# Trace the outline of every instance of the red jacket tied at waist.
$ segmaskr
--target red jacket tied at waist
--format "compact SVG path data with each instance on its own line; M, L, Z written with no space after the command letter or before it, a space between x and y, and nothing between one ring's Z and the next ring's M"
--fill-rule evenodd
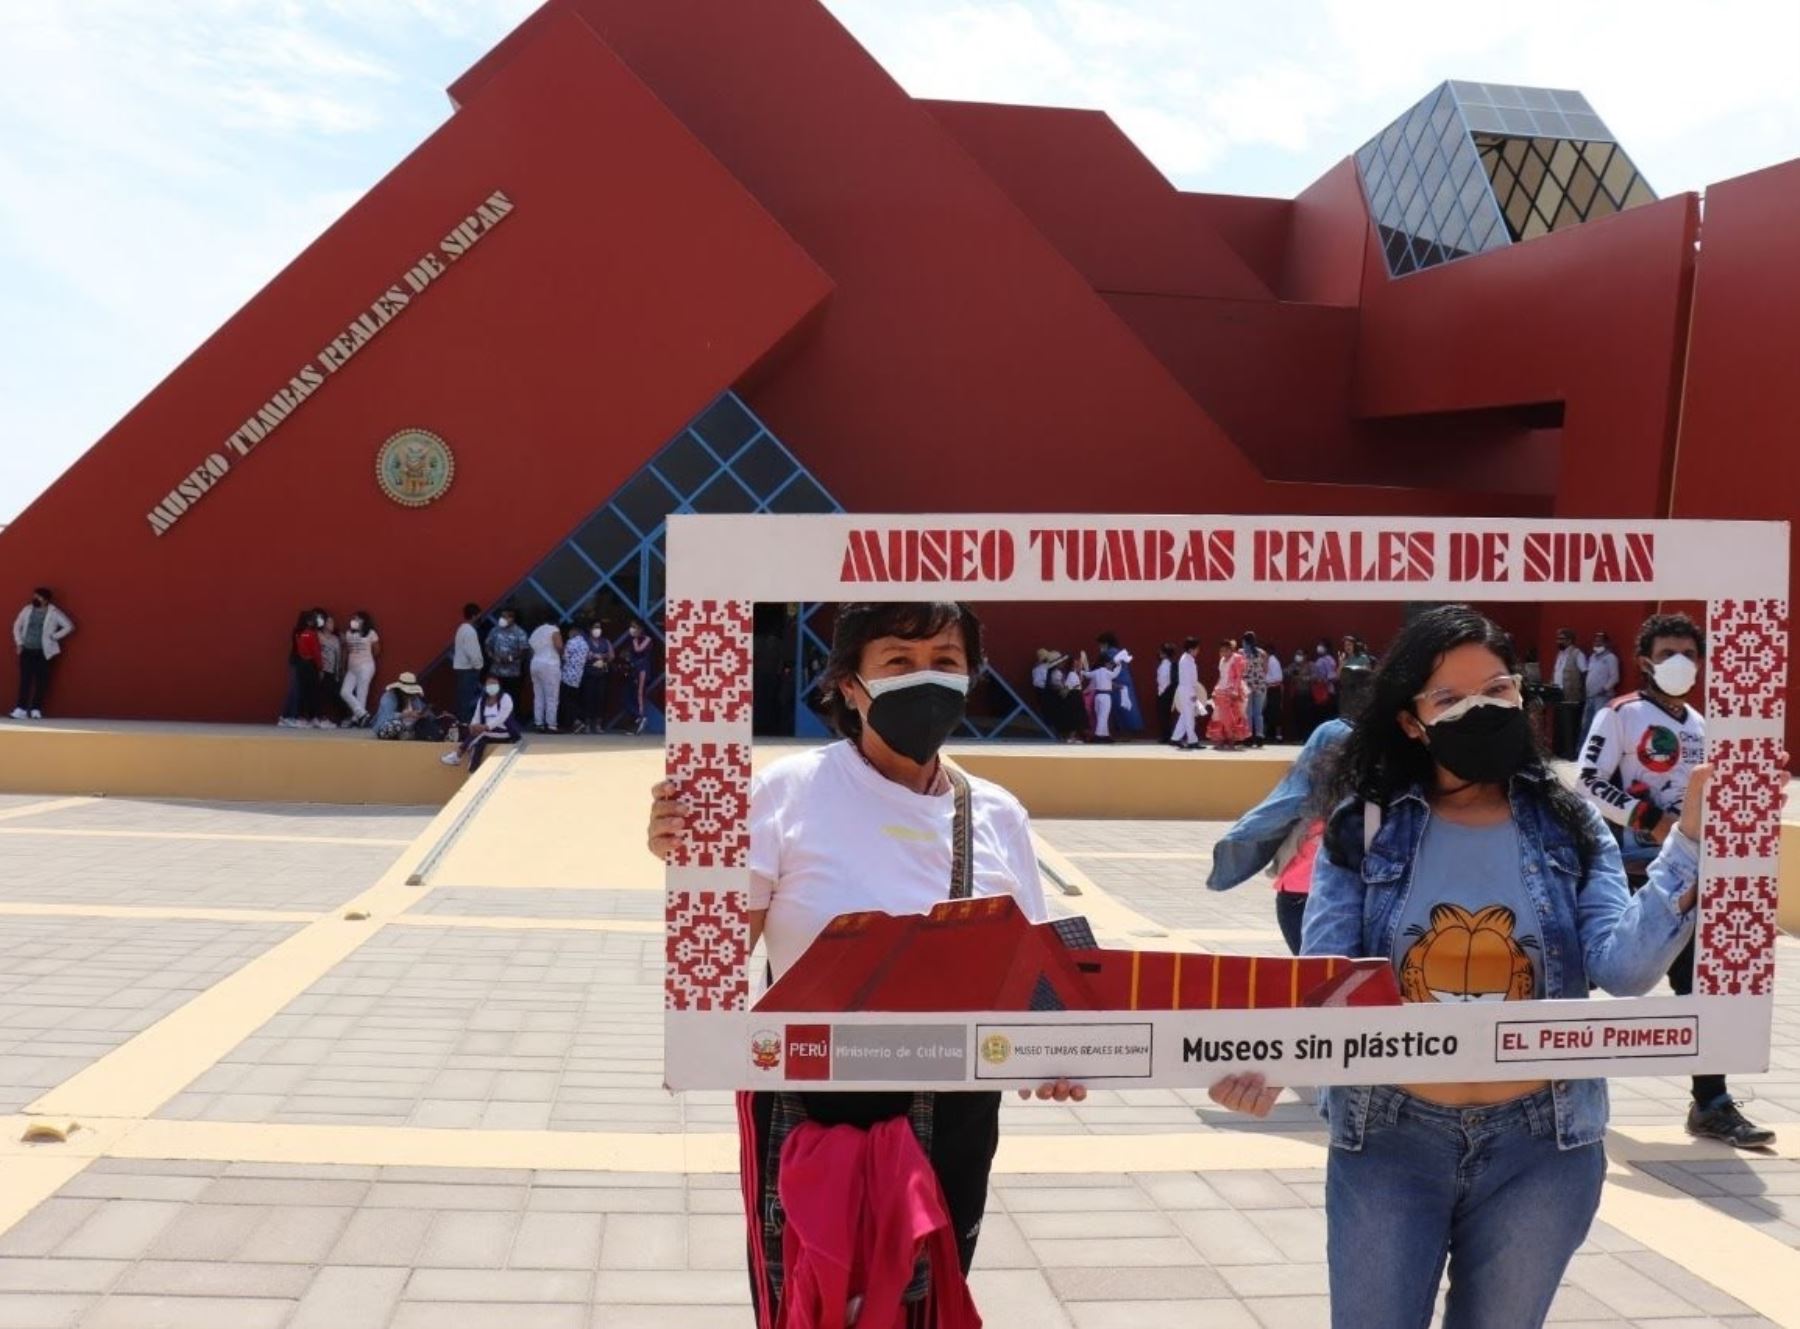
M779 1196L786 1215L783 1254L785 1276L778 1329L844 1329L850 1299L862 1298L856 1329L902 1329L905 1319L901 1298L922 1248L929 1256L936 1329L980 1329L981 1323L962 1274L948 1212L938 1181L908 1122L904 1117L878 1123L870 1129L803 1123L789 1136L780 1153Z

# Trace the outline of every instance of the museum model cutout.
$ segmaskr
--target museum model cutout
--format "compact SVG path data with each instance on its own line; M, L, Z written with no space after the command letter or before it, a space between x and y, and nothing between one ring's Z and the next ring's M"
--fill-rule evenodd
M667 773L696 812L667 873L666 1082L672 1089L1009 1087L1065 1076L1099 1086L1205 1086L1230 1071L1262 1070L1276 1083L1432 1082L1766 1070L1771 1025L1787 644L1788 527L1775 523L1047 515L857 516L671 516L667 544ZM1707 756L1716 768L1705 811L1694 997L1400 1004L1388 962L1100 949L1081 923L1029 925L1007 899L947 903L928 917L845 916L752 1009L747 923L753 602L875 599L1257 601L1705 602Z

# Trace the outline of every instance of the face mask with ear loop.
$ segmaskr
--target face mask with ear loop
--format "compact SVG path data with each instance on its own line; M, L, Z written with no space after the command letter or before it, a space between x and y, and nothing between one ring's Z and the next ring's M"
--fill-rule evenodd
M1667 696L1678 698L1687 696L1696 685L1699 671L1696 662L1684 654L1677 654L1668 657L1654 665L1651 672L1655 687Z
M1519 701L1477 696L1466 697L1424 727L1427 747L1434 759L1454 776L1473 785L1506 782L1526 765L1532 754L1532 737L1526 713Z
M871 730L891 749L922 767L929 762L966 715L966 699L972 681L968 675L941 671L925 670L871 681L857 678L869 695L870 703L865 720Z

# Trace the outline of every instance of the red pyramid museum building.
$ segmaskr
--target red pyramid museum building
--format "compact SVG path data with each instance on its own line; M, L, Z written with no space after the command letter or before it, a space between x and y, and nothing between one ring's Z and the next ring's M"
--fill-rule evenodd
M1292 201L1179 192L1101 112L921 101L908 96L815 0L551 0L450 88L456 113L148 395L0 537L0 570L16 598L47 581L79 624L53 687L56 715L273 721L285 687L286 635L302 605L373 610L387 645L380 680L439 661L466 600L558 616L660 614L662 518L671 511L965 510L1793 518L1800 503L1800 399L1792 371L1800 317L1800 161L1710 188L1659 200L1578 92L1447 82ZM1146 657L1163 638L1255 629L1284 648L1353 630L1380 644L1400 606L1135 606L992 606L997 668L1017 688L1034 646L1077 647L1111 627ZM207 683L145 669L143 645L166 634L171 605L203 607L209 628ZM1501 614L1521 641L1548 647L1562 610L1514 605ZM1567 612L1572 625L1626 636L1647 605ZM382 448L407 430L436 437L446 455Z

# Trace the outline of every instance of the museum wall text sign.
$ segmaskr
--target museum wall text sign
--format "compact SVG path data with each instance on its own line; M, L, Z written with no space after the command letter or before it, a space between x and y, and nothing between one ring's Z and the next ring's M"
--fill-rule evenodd
M309 398L492 229L513 212L515 204L498 189L482 201L394 283L379 294L293 376L147 512L147 521L157 537L167 532L229 473L233 464L261 444Z

